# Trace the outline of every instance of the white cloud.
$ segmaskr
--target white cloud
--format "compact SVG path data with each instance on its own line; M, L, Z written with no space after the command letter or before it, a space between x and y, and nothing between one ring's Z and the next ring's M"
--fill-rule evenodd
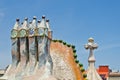
M0 13L0 25L5 15L1 10Z
M2 12L0 12L0 19L2 16L3 18L5 14Z
M120 47L120 43L115 43L113 44L103 45L99 47L100 48L96 50L98 51L102 51L115 48Z
M4 13L0 12L0 17L3 17L4 15Z

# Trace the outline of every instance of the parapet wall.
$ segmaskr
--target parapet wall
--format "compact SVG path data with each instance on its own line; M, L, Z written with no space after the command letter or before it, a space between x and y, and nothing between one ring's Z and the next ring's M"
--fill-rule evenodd
M55 75L58 79L62 80L66 79L64 80L83 80L87 78L83 77L83 75L85 75L84 71L80 71L83 69L83 66L79 66L81 65L77 59L77 58L75 47L69 44L67 44L67 43L60 40L54 40L51 42L50 49L50 54L52 58L53 62L53 75Z

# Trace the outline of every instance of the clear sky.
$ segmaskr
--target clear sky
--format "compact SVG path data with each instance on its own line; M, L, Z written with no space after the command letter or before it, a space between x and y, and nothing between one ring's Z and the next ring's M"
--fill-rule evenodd
M67 43L74 44L76 47L78 58L81 63L83 63L85 68L87 68L88 62L88 58L89 52L84 49L84 44L86 44L89 37L93 37L94 38L96 43L98 43L99 47L98 49L94 51L96 59L96 68L100 65L109 65L110 69L120 70L120 0L0 0L0 51L0 68L3 68L10 64L12 60L11 59L11 47L10 32L15 22L16 18L20 18L21 23L25 17L28 17L30 22L31 21L33 16L37 16L38 19L41 19L41 16L44 15L50 20L51 29L53 30L53 38L56 39L61 39L67 42Z

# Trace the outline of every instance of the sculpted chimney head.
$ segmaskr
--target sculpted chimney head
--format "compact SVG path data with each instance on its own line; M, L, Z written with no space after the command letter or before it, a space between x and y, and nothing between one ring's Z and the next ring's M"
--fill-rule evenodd
M48 29L48 31L51 31L49 23L49 22L48 18L46 21L46 25Z
M28 19L26 16L24 20L27 21Z
M29 24L33 23L31 22L30 20Z
M19 29L20 25L19 24L19 19L17 18L15 23L13 29L17 29L15 30Z
M46 22L49 22L49 19L47 19Z
M89 42L93 43L94 41L94 40L91 36L88 40L88 42Z
M18 23L20 19L18 18L16 20Z
M44 16L43 14L42 19L45 19L45 15Z
M38 23L41 23L40 19L39 21L38 19Z
M33 16L33 19L37 19L37 17L35 16Z

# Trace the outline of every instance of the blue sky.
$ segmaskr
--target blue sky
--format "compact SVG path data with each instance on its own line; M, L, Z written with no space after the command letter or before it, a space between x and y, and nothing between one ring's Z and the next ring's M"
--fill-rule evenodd
M9 64L11 63L11 47L10 32L15 22L16 18L20 18L21 23L25 17L28 17L30 22L31 21L33 16L37 16L38 20L39 18L40 20L42 15L46 15L47 19L50 19L50 24L53 31L53 39L61 39L67 42L67 43L74 44L76 47L78 58L79 59L81 63L83 63L85 68L87 68L89 51L84 50L84 44L86 44L89 37L93 37L94 38L96 43L98 43L99 47L98 49L94 51L96 59L96 68L100 65L109 65L110 69L120 70L120 35L120 4L120 0L33 0L0 0L0 37L1 35L0 42L0 68L4 68L5 67Z

